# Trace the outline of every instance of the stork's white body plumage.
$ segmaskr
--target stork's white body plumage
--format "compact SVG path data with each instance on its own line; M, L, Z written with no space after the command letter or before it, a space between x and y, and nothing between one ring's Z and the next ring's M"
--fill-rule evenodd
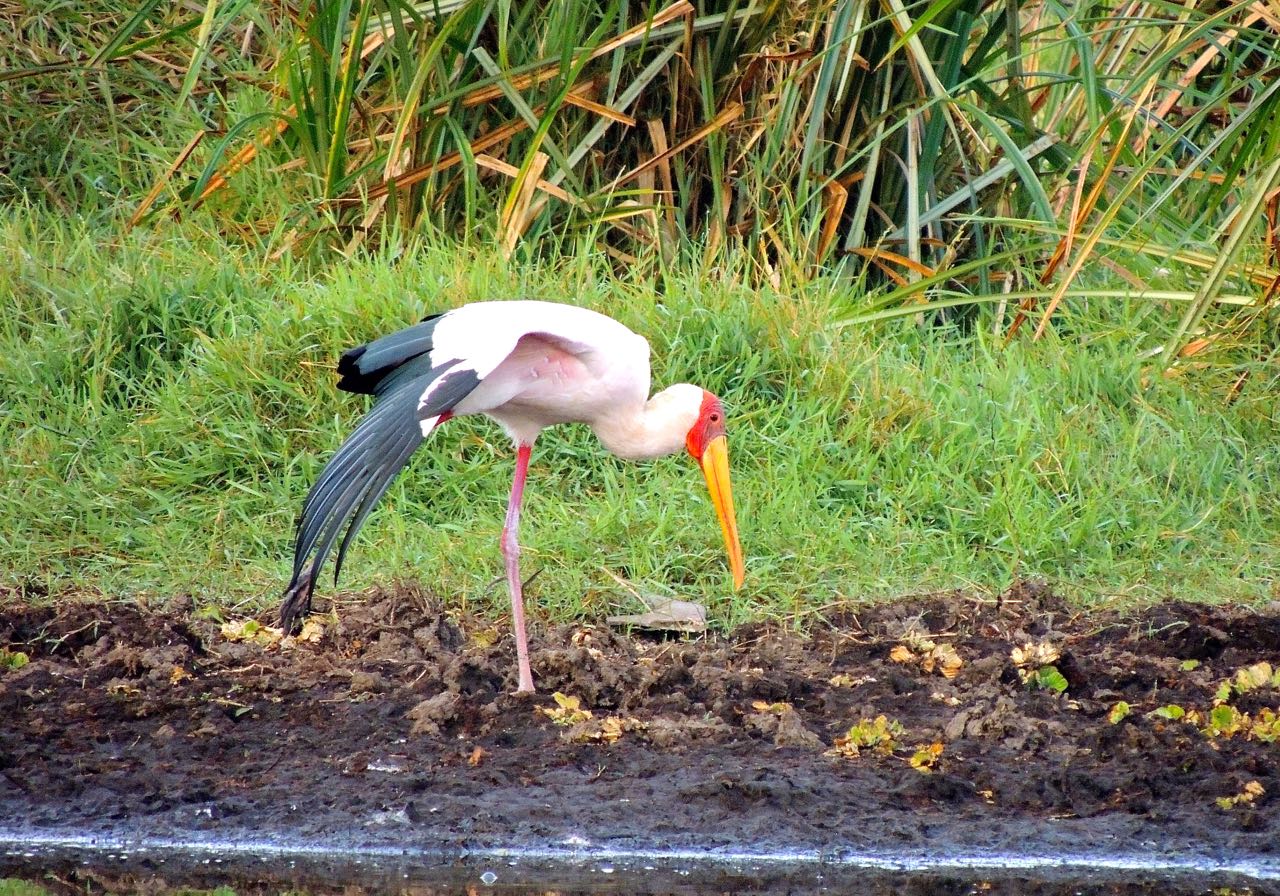
M742 564L729 484L722 409L718 399L696 386L679 383L651 397L648 341L613 319L586 308L528 300L468 304L345 353L339 364L339 388L377 396L373 409L331 459L308 495L299 525L293 578L280 613L286 630L308 609L317 573L345 524L348 532L339 548L335 579L346 550L370 510L421 441L453 416L482 413L500 422L517 446L517 468L502 541L512 599L521 692L533 690L524 625L516 532L531 447L542 429L562 422L588 423L611 452L629 459L656 457L686 448L703 466L728 546L736 585L742 581Z
M449 352L465 352L467 363L482 377L476 389L454 407L455 415L485 413L500 422L515 442L532 442L542 429L561 423L576 422L594 425L603 422L605 431L613 434L609 422L641 411L650 395L649 342L617 321L588 309L554 303L526 301L472 303L444 316L436 329L434 353L442 363ZM631 457L651 456L644 445L627 445Z

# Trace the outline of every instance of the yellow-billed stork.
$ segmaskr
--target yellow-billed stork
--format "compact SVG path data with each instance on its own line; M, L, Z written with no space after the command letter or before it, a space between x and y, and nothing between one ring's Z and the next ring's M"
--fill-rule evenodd
M557 423L588 423L608 450L626 459L655 458L685 449L701 465L723 533L735 587L740 587L745 575L730 482L724 408L716 396L692 384L676 384L651 396L648 341L612 318L584 308L549 302L520 300L473 303L426 318L417 324L346 352L340 359L338 389L375 396L371 410L328 462L305 499L297 530L293 575L280 610L281 626L288 632L309 612L317 575L345 525L335 565L335 584L346 552L369 512L425 438L449 418L482 412L500 423L516 444L517 463L501 541L510 593L518 662L518 691L532 691L519 562L518 521L532 445L542 429Z

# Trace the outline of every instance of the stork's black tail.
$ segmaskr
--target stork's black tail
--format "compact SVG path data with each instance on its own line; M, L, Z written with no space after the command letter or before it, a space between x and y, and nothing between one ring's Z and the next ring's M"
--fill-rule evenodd
M362 394L381 395L389 378L393 386L396 377L391 376L411 362L429 355L434 347L434 330L445 314L434 314L425 318L419 323L347 351L340 358L337 369L340 376L337 387L345 391Z
M298 525L292 578L280 609L281 625L288 633L309 610L318 574L344 526L347 531L338 549L334 575L336 583L346 551L379 498L384 494L424 438L424 425L427 431L480 383L475 373L452 359L432 365L431 336L435 318L345 353L339 365L343 389L376 395L374 406L329 461L306 497Z

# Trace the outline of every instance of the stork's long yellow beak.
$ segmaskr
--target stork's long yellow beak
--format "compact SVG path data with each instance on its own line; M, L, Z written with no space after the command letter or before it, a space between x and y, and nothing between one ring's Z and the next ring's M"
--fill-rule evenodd
M742 587L745 576L744 561L737 528L729 470L727 439L723 434L708 442L703 451L700 462L725 540L735 589Z

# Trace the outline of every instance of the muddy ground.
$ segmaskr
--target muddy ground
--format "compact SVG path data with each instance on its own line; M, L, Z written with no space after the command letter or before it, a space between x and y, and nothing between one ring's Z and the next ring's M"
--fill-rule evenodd
M1 601L0 728L0 818L8 831L277 836L292 843L423 846L449 851L514 846L609 849L820 850L828 854L1099 854L1257 862L1280 870L1280 749L1266 711L1280 707L1280 690L1259 663L1280 667L1280 609L1248 610L1175 603L1126 614L1070 606L1036 586L1022 585L997 600L955 594L836 610L803 637L763 624L725 635L659 636L583 626L533 626L534 697L514 696L514 645L504 626L453 618L419 588L401 588L342 598L315 640L273 641L269 632L227 630L180 598L159 609L103 600L36 607ZM1235 731L1210 728L1216 693L1229 680ZM561 707L553 691L577 699Z

